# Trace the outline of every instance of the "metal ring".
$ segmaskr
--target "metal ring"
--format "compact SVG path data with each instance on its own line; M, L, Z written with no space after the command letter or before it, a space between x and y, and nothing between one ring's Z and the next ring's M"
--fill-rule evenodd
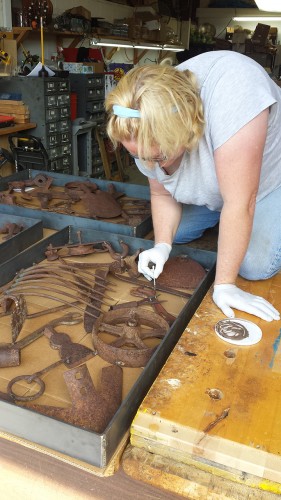
M8 393L11 397L12 398L17 401L23 401L23 402L35 400L43 394L45 390L45 384L39 377L30 375L21 375L14 378L8 383L7 390ZM20 396L14 393L12 389L13 385L19 381L21 380L27 380L28 382L29 383L34 382L38 384L39 388L38 392L33 395L29 396Z

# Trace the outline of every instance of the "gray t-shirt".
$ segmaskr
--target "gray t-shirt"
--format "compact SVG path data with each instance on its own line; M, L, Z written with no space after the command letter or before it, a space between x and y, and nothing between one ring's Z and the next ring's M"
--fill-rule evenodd
M260 182L257 200L261 199L281 185L281 90L261 66L253 60L236 52L224 51L215 51L201 54L180 64L177 68L182 71L188 69L196 75L204 108L205 124L204 134L199 143L198 148L190 153L186 152L178 169L171 175L167 175L158 165L152 170L146 168L139 159L135 162L142 173L150 178L157 179L171 194L176 200L185 204L205 205L212 210L221 210L223 203L217 180L214 161L214 151L228 140L244 126L265 109L270 108L268 129L263 158Z

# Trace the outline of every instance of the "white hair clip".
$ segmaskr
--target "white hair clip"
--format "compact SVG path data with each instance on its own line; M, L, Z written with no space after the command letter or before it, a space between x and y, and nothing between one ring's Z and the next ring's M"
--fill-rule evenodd
M140 111L136 109L129 108L119 105L113 105L113 114L119 117L126 118L140 118Z

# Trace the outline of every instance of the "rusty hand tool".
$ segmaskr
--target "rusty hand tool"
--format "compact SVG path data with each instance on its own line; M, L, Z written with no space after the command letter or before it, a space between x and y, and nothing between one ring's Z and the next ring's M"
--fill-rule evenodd
M8 240L9 239L13 236L19 233L24 230L25 226L21 224L11 223L7 223L0 229L0 233L2 234L6 234L8 236L3 237L4 240Z
M25 318L28 319L34 319L43 316L56 313L57 312L67 309L68 307L70 308L72 304L76 306L79 302L77 301L73 303L69 303L69 305L65 305L65 304L59 306L41 310L34 313L27 313ZM6 313L0 313L0 317L6 316L12 313L11 312L10 310L7 310ZM27 311L27 307L26 305L26 309Z
M65 182L64 188L65 192L73 192L78 191L83 192L87 191L94 192L98 189L98 185L96 183L88 181L71 181L66 183Z
M11 322L12 342L15 342L21 330L27 315L27 307L25 299L22 294L14 295L10 294L9 296L4 296L0 298L0 302L2 306L4 312L7 312L14 304L14 307L11 313Z
M45 254L49 260L53 260L61 255L65 257L77 255L86 255L94 253L103 253L109 251L104 246L104 241L97 241L88 243L82 243L82 234L81 230L77 230L78 243L74 244L67 244L62 246L56 247L49 245Z
M21 294L27 295L30 290L35 290L32 295L37 294L40 295L41 290L46 291L52 292L52 294L57 293L55 294L61 295L64 297L68 297L72 299L76 299L77 301L77 296L69 293L64 290L59 290L58 288L54 288L43 285L42 287L42 281L41 284L29 284L25 285L25 283L15 283L11 285L10 289L3 292L7 295L10 295L10 293L17 292ZM82 297L78 299L82 304L89 305L89 301L83 299ZM100 312L100 307L91 306L95 309ZM57 296L50 296L53 300L57 300Z
M35 265L29 268L22 270L16 275L15 280L19 277L27 275L35 274L39 271L48 274L60 276L66 274L73 278L74 282L78 277L82 277L85 283L86 278L88 281L88 286L92 287L94 281L99 280L100 282L102 278L95 273L86 272L85 269L98 268L108 266L108 264L103 265L103 264L74 263L70 263L63 260L65 259L59 258L60 264L51 264ZM112 289L108 288L108 284L115 284L107 279L105 284L100 283L100 287L101 286L107 287L108 290L113 291ZM2 291L3 290L8 287L2 287Z
M44 331L47 327L53 327L61 325L72 325L80 323L82 320L82 316L77 313L69 313L42 326L19 341L15 343L7 344L0 344L0 366L1 368L5 367L18 366L20 365L21 349L29 345L39 338L43 335Z
M29 187L34 186L43 188L48 189L51 185L53 181L53 178L44 174L38 174L32 179L23 180L19 181L14 181L8 182L9 192L10 193L15 189L19 189L23 192L24 192L26 187Z
M114 276L122 281L123 281L147 288L153 290L155 290L154 289L153 285L151 285L142 279L139 279L135 277L130 277L122 275L115 273ZM171 288L167 286L159 285L159 281L156 284L156 289L157 291L161 291L169 294L178 296L189 299L193 296L191 293L178 290Z
M159 304L166 301L159 301L156 297L152 296L148 296L138 301L130 301L113 305L110 306L109 310L116 310L124 308L136 308L146 304L152 304L150 305Z
M75 304L78 302L68 302L68 301L58 297L54 297L53 295L41 293L39 290L37 290L32 292L27 292L25 291L24 295L27 296L34 296L46 298L63 304L67 307L69 307L74 308L82 313L87 314L94 317L96 319L98 314L94 314L88 311L86 312L85 313L84 309ZM8 296L4 298L8 300L8 301L15 296L7 295ZM22 295L17 296L21 298ZM17 339L13 340L14 341Z
M133 288L130 290L130 294L134 296L143 297L152 299L156 299L156 300L152 302L151 303L151 304L157 313L167 321L170 326L173 324L176 319L176 317L168 312L162 305L163 301L158 301L156 298L154 290L142 287L136 287L138 288Z
M111 257L115 260L119 260L126 257L128 255L129 251L129 247L126 243L121 240L119 240L120 245L122 249L122 251L120 252L115 252L110 242L104 241L102 246L105 249L110 253Z
M1 193L0 196L0 203L3 204L12 205L16 205L16 196L15 196L11 194Z
M60 293L60 291L57 287L63 287L70 290L73 290L78 293L79 296L84 297L88 299L97 299L95 294L103 296L102 292L97 292L93 287L89 287L83 283L78 281L75 283L68 280L64 279L60 276L53 276L50 274L37 274L33 274L32 278L27 275L20 279L15 280L11 285L9 291L13 290L15 288L20 284L27 285L37 284L40 283L40 288L43 288L42 283L46 284L55 285L56 287L55 289L56 293ZM103 300L103 303L110 306L110 304Z
M15 401L31 401L41 396L45 389L45 384L40 377L54 368L62 364L72 368L90 359L98 353L81 344L75 343L72 342L68 334L56 332L52 326L47 325L43 332L45 336L49 339L51 348L59 350L60 360L30 375L20 375L9 381L7 388L7 392ZM29 384L33 382L39 385L39 390L34 394L21 396L16 394L13 390L14 383L24 380Z
M117 411L122 401L122 391L123 373L121 368L117 366L111 366L103 367L101 371L100 389L98 391L95 387L86 364L80 366L66 371L63 375L67 388L71 398L71 407L65 408L35 404L27 404L26 407L33 410L76 426L98 433L102 433L105 429Z
M87 333L91 333L93 328L93 326L97 318L94 318L93 315L89 315L89 313L91 313L95 312L95 305L97 308L100 304L101 299L100 298L96 298L94 299L90 299L90 304L86 307L85 311L84 320L84 328ZM97 269L96 274L96 276L100 278L101 282L103 282L104 283L107 277L109 271L108 267L107 269ZM99 280L97 280L94 285L93 290L94 293L99 293L104 294L105 290L104 288L100 286L100 284ZM92 311L92 306L94 309L94 311Z

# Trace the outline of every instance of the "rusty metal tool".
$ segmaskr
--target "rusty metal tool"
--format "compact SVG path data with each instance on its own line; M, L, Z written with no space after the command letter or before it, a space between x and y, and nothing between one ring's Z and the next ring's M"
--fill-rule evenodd
M42 326L19 341L14 343L8 344L0 344L0 368L7 367L16 366L20 366L21 356L21 350L43 336L45 328L53 328L60 325L72 325L79 324L82 320L82 316L77 313L69 313L48 323Z
M27 313L26 318L27 319L34 319L43 316L56 313L57 312L64 310L68 308L71 308L71 304L76 305L80 302L77 301L73 303L69 303L69 305L65 305L65 304L59 306L46 309L33 313ZM7 309L6 313L0 313L0 317L6 316L12 313L8 310Z
M90 359L98 353L81 344L75 343L72 342L69 335L65 333L57 333L52 326L47 325L43 332L45 336L49 338L50 346L54 349L58 349L59 351L60 360L30 375L20 375L9 381L7 388L7 393L16 401L31 401L41 396L44 392L45 388L45 384L41 378L46 373L60 365L63 364L68 367L73 368ZM25 395L21 396L16 394L13 390L13 386L18 382L22 381L23 379L29 384L34 382L39 386L39 390L35 393L31 395Z
M2 234L6 234L8 236L3 237L4 240L8 240L9 239L15 235L20 233L25 228L23 224L10 223L6 223L0 230L1 235Z
M9 291L11 291L18 286L22 284L25 285L36 284L40 283L40 289L42 283L45 283L56 286L55 290L57 294L59 291L57 287L65 287L70 290L73 290L78 293L81 297L85 297L89 299L95 299L96 297L92 292L94 287L90 287L81 282L74 283L69 280L64 279L60 276L56 276L40 274L34 274L32 279L27 275L20 279L15 280L11 285ZM105 296L100 291L94 291L99 295ZM109 306L112 304L103 301L104 304Z
M89 315L89 313L91 313L95 312L95 309L101 306L101 300L98 295L95 299L90 299L90 304L86 307L85 311L84 322L84 328L87 333L91 333L93 329L93 326L97 318L94 318L93 315ZM96 274L101 280L104 283L107 277L109 269L108 268L106 269L97 269ZM104 288L100 286L99 281L95 283L93 289L94 292L104 293L105 289ZM92 306L94 310L93 312L92 310Z
M79 277L83 278L84 282L87 280L87 284L91 289L93 285L93 281L97 280L101 281L102 278L94 273L90 273L82 270L84 269L77 265L82 263L77 263L69 264L64 261L60 259L61 264L43 265L35 265L29 268L19 271L14 279L15 280L22 277L28 275L30 276L39 272L40 272L52 275L62 276L62 273L69 275L73 278L74 281ZM107 280L105 285L100 284L100 286L105 286L109 289L107 290L114 291L108 288L108 284L111 285L116 285L108 280ZM94 268L92 264L85 266L85 269L89 269ZM99 267L103 266L103 264L98 264ZM2 291L3 290L8 287L2 287ZM107 266L107 264L104 265Z
M59 290L58 288L54 289L51 287L46 286L41 284L31 285L33 284L23 285L20 283L18 284L13 284L10 288L10 289L5 291L4 293L8 295L9 295L15 291L21 294L23 294L22 293L26 295L26 289L28 294L30 290L34 290L36 291L32 294L35 295L40 294L41 290L45 291L49 291L53 294L55 293L63 296L64 297L68 297L72 299L76 299L77 301L77 296L76 296L65 291ZM79 302L80 302L86 305L89 305L89 301L87 301L80 297ZM97 307L93 305L91 307L96 310L100 312L100 307ZM52 296L49 297L57 301L57 297L52 295Z
M42 293L38 290L37 290L33 292L27 292L25 291L24 295L27 296L34 296L41 297L53 300L61 303L68 307L74 308L82 313L87 314L94 317L96 320L97 316L97 315L90 312L89 311L85 312L84 309L75 304L77 303L75 302L68 302L68 301L58 297L55 297L51 295ZM9 302L11 298L15 298L17 299L18 298L10 295L8 295L4 298ZM21 298L22 295L17 296ZM15 341L17 337L13 340Z
M162 306L163 301L158 301L154 290L142 287L137 287L130 290L130 294L134 296L143 297L147 299L155 299L157 300L150 301L150 303L156 312L166 320L170 326L173 324L176 319L176 317L167 311L166 310L163 305Z
M126 282L150 289L154 290L153 285L148 284L147 281L133 277L124 276L117 273L113 275L116 277L116 278ZM161 291L169 294L178 296L189 299L193 296L192 295L191 293L178 290L163 285L159 285L159 281L156 284L156 289L157 291Z
M12 342L15 342L21 330L27 315L27 307L25 299L22 294L16 295L11 294L8 296L4 296L0 298L0 302L4 311L5 312L11 308L14 303L14 307L11 313L11 324Z
M86 364L80 366L66 371L63 375L67 388L71 398L71 407L67 408L61 408L52 406L35 404L26 404L25 406L40 413L63 421L76 426L98 433L102 433L111 420L118 409L122 401L122 392L123 374L122 369L118 366L111 366L103 367L101 371L100 389L98 391L95 387Z
M53 178L44 174L40 173L42 174L38 174L32 179L21 180L19 181L14 181L8 182L9 192L10 193L15 189L20 189L23 193L25 189L27 187L29 187L34 186L47 189L50 187L53 181Z
M77 230L78 243L72 244L66 244L61 246L55 247L53 245L49 244L45 253L48 259L48 260L52 260L56 259L60 256L66 257L78 255L86 255L94 253L104 253L108 251L106 247L103 245L104 241L99 241L83 243L82 240L82 234L81 230Z
M110 306L109 310L119 310L125 308L136 308L146 304L152 304L150 305L159 304L166 301L159 301L156 297L152 296L148 296L138 301L130 301L122 303L120 303Z

